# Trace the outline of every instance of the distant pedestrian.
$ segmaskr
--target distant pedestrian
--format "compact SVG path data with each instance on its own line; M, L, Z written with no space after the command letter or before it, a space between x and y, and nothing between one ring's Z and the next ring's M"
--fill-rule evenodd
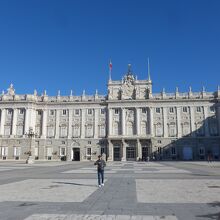
M104 186L104 168L106 165L105 161L102 159L101 155L99 155L98 158L98 160L93 164L97 166L98 183L98 185L99 187Z

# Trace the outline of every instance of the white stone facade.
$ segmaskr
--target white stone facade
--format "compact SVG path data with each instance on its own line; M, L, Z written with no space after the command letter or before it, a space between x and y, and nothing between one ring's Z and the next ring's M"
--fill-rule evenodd
M84 93L80 96L73 96L71 91L70 96L60 96L60 92L54 97L46 95L46 90L42 96L38 95L36 91L32 94L22 95L17 95L12 84L6 94L2 93L0 97L0 160L26 160L29 151L36 160L92 160L97 158L98 154L105 153L109 161L123 160L145 160L149 157L159 160L204 160L208 158L220 160L220 89L212 93L204 91L195 93L190 90L185 93L180 93L177 88L175 93L169 94L164 91L159 94L152 93L152 80L138 80L129 69L121 81L108 80L108 94L104 96L97 93L91 97ZM31 127L34 135L27 136Z

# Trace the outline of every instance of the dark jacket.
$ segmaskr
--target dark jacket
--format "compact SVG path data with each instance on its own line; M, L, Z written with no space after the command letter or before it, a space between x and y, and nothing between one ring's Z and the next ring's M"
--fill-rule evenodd
M98 160L93 164L96 165L97 165L97 171L103 171L105 166L106 166L106 165L105 161L101 159L100 161L100 159Z

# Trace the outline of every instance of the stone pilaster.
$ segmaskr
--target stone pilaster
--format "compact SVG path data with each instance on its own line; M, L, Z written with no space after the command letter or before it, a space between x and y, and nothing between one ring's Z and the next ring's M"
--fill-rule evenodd
M154 108L150 107L150 133L153 138L155 136L154 131L154 121L153 114Z
M99 131L99 113L100 109L94 109L94 118L95 116L94 125L94 138L97 139L98 139Z
M140 108L136 108L136 135L139 136L140 134Z
M203 109L204 107L204 120L205 132L205 136L208 136L206 137L210 136L209 130L208 115L208 106L204 106Z
M31 127L30 120L30 110L31 109L27 108L25 110L25 133L27 134L29 131L30 125Z
M112 122L113 121L112 114L112 110L110 107L108 110L108 135L111 136L112 134L112 125L113 127Z
M68 114L69 117L68 122L69 120L68 125L68 139L71 139L72 137L72 122L73 118L72 120L73 114L73 109L69 109L68 112L69 110L69 116Z
M12 135L16 135L16 131L17 121L18 109L13 109L13 113L12 128Z
M30 110L31 118L31 127L32 127L34 132L35 132L36 120L36 109L32 109Z
M190 111L190 116L191 130L192 136L195 136L195 120L194 111L194 107L192 106L191 105L189 109Z
M167 109L165 106L163 109L163 134L165 138L168 137L168 133L167 120L168 115L167 114Z
M56 111L56 123L55 134L55 138L58 139L59 137L59 129L60 115L60 111L58 108Z
M5 119L6 109L2 109L1 112L1 122L0 131L0 135L4 135L4 131Z
M47 110L45 109L44 108L43 113L42 128L42 138L46 138L47 134Z
M181 137L181 108L180 107L176 107L177 122L177 137Z
M81 111L81 138L85 138L85 115L86 111L87 110L83 109Z
M125 134L126 136L125 122L126 124L125 119L125 110L123 107L121 110L122 115L121 116L121 127L123 137Z

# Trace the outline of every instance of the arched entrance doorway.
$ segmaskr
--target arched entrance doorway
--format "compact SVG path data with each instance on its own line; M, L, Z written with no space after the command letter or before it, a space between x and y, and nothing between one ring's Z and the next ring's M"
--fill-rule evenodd
M71 145L71 160L74 161L80 161L80 144L78 142L74 141L73 142Z

